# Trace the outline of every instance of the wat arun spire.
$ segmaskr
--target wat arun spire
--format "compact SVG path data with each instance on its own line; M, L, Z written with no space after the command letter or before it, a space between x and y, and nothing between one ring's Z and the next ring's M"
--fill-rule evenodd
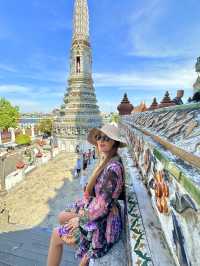
M89 38L89 13L87 0L75 0L74 6L73 25L72 47L70 53L70 70L67 89L64 98L64 103L61 108L61 116L58 117L54 124L54 131L61 146L65 146L65 150L73 150L76 145L82 145L86 140L87 135L90 129L94 127L100 127L102 122L101 121L100 113L96 98L95 90L93 85L92 72L92 51Z
M81 0L77 1L77 0L75 2L74 10L73 27L73 40L79 40L77 39L84 40L85 40L89 42L89 20L88 7L87 0Z

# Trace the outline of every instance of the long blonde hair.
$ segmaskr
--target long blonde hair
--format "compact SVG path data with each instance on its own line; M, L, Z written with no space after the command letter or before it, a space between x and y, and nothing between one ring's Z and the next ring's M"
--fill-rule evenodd
M116 144L118 142L115 142L110 152L106 157L102 159L94 170L92 174L89 179L88 183L85 190L89 195L91 195L93 191L93 189L95 185L97 177L100 175L105 168L108 163L113 157L117 155L118 146L120 145ZM98 147L97 148L98 150ZM99 151L98 152L99 154Z

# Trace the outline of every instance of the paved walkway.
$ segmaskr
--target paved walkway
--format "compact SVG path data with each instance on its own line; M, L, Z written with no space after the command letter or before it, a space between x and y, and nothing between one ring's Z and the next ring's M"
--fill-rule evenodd
M50 232L45 228L37 227L30 229L20 229L15 226L15 230L11 232L11 227L9 232L3 233L0 234L0 266L44 266L46 265L50 236ZM73 249L65 246L61 266L78 266L78 261L75 259L74 254L75 253Z
M51 227L57 224L56 218L59 211L64 209L67 203L70 203L81 196L81 188L79 184L79 179L74 179L72 174L76 158L72 154L68 155L66 153L62 153L52 161L50 161L45 165L42 166L31 173L20 183L13 188L4 199L10 214L10 223L19 225L30 226L38 226L38 225Z
M73 179L73 171L76 160L76 156L72 154L61 153L54 160L47 163L28 175L23 181L10 190L8 194L4 197L10 216L10 222L7 226L6 224L0 225L0 266L8 265L15 266L44 266L45 264L48 248L50 233L53 227L57 226L57 216L60 211L64 209L67 203L70 203L81 197L81 187L78 179ZM73 266L77 265L77 261L74 258L74 251L66 247L66 251L64 257L65 263L61 265L69 266ZM87 171L90 172L94 165L91 165Z

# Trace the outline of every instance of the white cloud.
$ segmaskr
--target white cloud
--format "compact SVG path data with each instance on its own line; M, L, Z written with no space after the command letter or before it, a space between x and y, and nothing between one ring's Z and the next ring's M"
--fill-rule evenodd
M196 75L193 69L189 68L185 68L178 70L180 69L169 71L157 71L146 73L141 72L119 73L95 73L94 75L95 87L116 87L120 88L125 87L129 87L129 89L138 89L134 86L142 86L149 87L150 90L153 87L165 87L163 88L170 87L180 87L184 89L191 88L196 79Z
M107 101L109 102L103 101L99 101L99 104L98 104L100 108L100 111L103 112L110 112L117 111L117 109L116 109L119 104L119 102L113 102L113 101L111 102Z
M67 78L67 71L68 63L67 56L59 57L54 55L50 55L42 53L36 53L31 55L23 68L18 74L21 77L26 78L30 78L35 80L42 81L60 83L65 83Z
M144 21L144 19L148 19L148 21L153 21L158 15L159 14L160 16L161 5L161 1L159 0L153 0L149 1L141 1L140 3L141 5L142 6L134 10L132 18L131 17L132 22L136 23L137 22ZM151 16L148 15L151 14ZM163 4L163 1L162 2Z
M11 104L15 106L19 106L20 110L20 112L24 112L29 111L27 112L40 111L46 111L46 109L49 109L48 106L46 106L42 105L40 101L28 99L29 98L24 99L24 98L7 97L6 99L11 102Z
M61 83L65 84L66 81L68 76L67 70L68 64L67 55L65 59L65 57L58 57L53 55L49 55L41 53L37 53L37 54L30 55L28 59L22 64L17 66L13 65L0 63L0 71L2 70L3 71L10 72L10 74L15 74L15 77L20 78L27 78L33 80L50 82Z
M129 55L146 56L150 57L159 56L164 56L165 53L166 55L166 50L164 54L163 52L165 51L158 49L158 48L154 39L152 36L156 34L155 33L155 26L157 22L161 16L164 11L163 12L161 1L157 0L153 0L155 1L142 1L141 3L141 7L137 9L134 10L130 19L130 23L129 40L131 45L130 50L128 53ZM153 35L149 36L151 32L151 34Z
M52 98L59 98L63 97L65 89L66 88L58 87L59 86L42 87L38 86L38 87L32 85L24 86L9 84L2 84L4 85L0 85L0 92L4 97L6 96L15 94L17 98L21 98L26 97L26 99L29 98L39 99Z
M30 93L30 88L18 85L4 84L6 85L0 85L0 93L14 93L25 94Z
M185 12L182 14L179 3L176 1L168 1L158 0L146 1L144 0L140 2L142 7L133 10L129 25L130 29L129 33L128 44L129 48L127 54L130 55L146 57L161 57L159 58L172 57L197 56L199 52L200 30L196 12L193 17L189 12ZM195 2L188 3L185 1L186 6L195 8Z
M13 66L8 65L4 64L0 64L0 70L6 71L9 72L15 72L13 73L17 72L16 68Z
M42 72L38 72L20 73L19 75L24 78L28 78L40 81L53 82L57 83L61 83L65 84L67 77L66 72L58 71L47 71L43 70Z
M56 106L56 104L49 103L47 102L41 101L41 99L35 100L37 99L31 100L33 99L29 99L17 98L19 99L13 98L9 98L8 96L8 100L13 104L11 105L19 106L20 110L20 112L49 112L55 108Z
M37 101L20 99L12 99L12 103L15 105L25 108L30 108L30 109L34 108L36 111L36 108L41 108L41 103Z

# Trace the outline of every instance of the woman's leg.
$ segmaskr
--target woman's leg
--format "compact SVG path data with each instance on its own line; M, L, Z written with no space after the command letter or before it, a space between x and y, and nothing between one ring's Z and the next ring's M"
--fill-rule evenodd
M89 259L87 255L85 255L81 260L79 266L88 266L89 264Z
M62 256L63 248L64 241L62 241L58 234L58 233L57 229L54 229L52 234L49 248L48 255L47 266L59 266L59 265L61 261Z
M59 223L62 225L66 224L69 220L75 217L77 217L77 214L75 212L71 211L72 212L68 211L69 212L65 211L63 211L59 213L58 218Z

